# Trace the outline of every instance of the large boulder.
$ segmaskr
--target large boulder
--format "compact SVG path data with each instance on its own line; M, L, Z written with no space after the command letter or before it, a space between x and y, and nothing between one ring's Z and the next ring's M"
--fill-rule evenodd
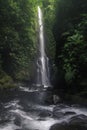
M64 123L66 124L56 124L51 127L50 130L87 130L87 127L85 126L83 126L79 124L71 124L73 125L68 124Z
M52 126L51 126L50 130L87 130L87 116L80 114L82 115L77 115L72 117L69 121L68 123L64 122L63 121L60 125L59 123L55 124Z

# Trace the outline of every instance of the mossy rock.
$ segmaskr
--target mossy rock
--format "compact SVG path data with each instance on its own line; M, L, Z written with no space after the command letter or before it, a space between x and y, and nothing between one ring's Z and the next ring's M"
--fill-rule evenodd
M4 89L8 88L12 88L16 87L16 84L14 84L13 79L9 76L3 72L2 77L0 75L0 89L2 89L6 88Z
M21 81L29 81L27 80L31 79L29 72L24 70L19 71L17 74L16 72L15 78L16 80Z

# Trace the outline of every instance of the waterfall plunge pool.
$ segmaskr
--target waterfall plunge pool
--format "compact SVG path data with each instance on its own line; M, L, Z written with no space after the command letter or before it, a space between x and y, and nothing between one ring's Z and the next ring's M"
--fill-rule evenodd
M69 105L62 103L58 103L57 105L45 103L46 102L42 100L46 97L46 90L45 92L41 91L37 91L33 89L31 91L28 87L24 87L20 86L18 90L12 92L4 96L2 95L3 97L1 101L0 102L0 130L76 130L87 130L87 108L79 106L80 105Z

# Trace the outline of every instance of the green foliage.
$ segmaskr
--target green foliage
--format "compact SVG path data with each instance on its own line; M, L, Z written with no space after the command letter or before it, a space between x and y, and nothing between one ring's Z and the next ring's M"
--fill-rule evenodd
M79 85L80 85L80 81L82 82L87 76L87 67L86 69L87 63L87 50L86 52L87 44L87 37L86 39L87 33L87 1L85 0L82 1L82 0L77 1L73 0L60 0L57 2L56 15L56 20L53 33L54 33L55 38L56 42L56 63L59 69L60 68L62 73L63 70L64 74L63 76L62 79L65 78L67 84L70 85L77 83Z
M36 31L35 33L36 27L36 7L37 2L34 0L33 1L29 0L8 0L5 1L1 0L0 3L0 68L4 70L7 73L13 77L15 77L16 73L20 71L22 70L20 69L26 70L28 71L31 64L31 62L34 58L34 56L36 52Z
M85 78L86 76L84 72L86 70L87 60L87 54L86 50L87 46L85 39L84 41L84 36L82 32L84 30L80 30L80 28L77 28L77 30L74 30L73 35L67 37L66 41L67 39L67 41L64 45L63 49L62 50L62 54L63 68L65 72L65 74L66 81L69 83L68 80L69 77L69 80L70 78L72 82L76 79L83 78L81 77ZM67 78L66 78L67 76L66 75L69 74L68 77L68 78ZM82 29L81 25L80 26Z
M14 84L13 79L4 72L2 71L0 71L0 90L3 89L12 88L16 87L16 84Z

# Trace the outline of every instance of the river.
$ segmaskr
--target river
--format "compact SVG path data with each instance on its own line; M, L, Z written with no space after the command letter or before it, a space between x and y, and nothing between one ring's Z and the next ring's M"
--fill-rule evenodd
M19 86L17 90L9 91L1 96L3 97L1 98L0 99L0 130L87 130L87 108L77 105L72 104L72 105L67 104L63 103L59 103L55 105L51 103L46 102L46 97L47 91L45 90L37 90L29 89L29 87L27 87Z

